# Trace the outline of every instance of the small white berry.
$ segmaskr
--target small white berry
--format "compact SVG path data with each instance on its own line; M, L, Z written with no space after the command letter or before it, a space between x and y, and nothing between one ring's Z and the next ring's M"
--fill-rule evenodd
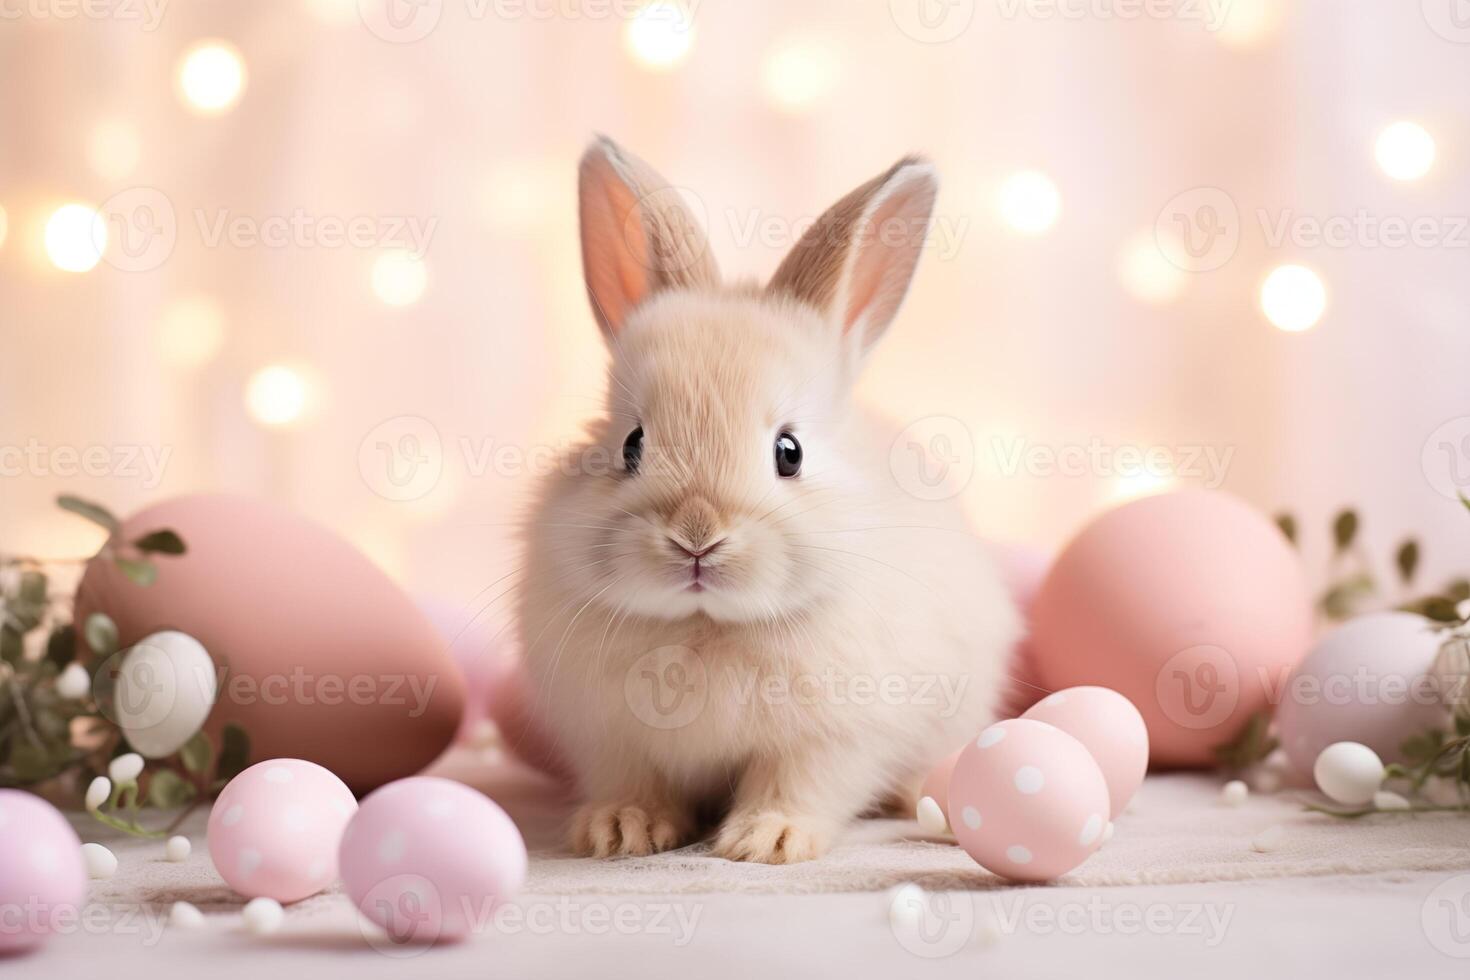
M196 929L204 926L204 916L197 907L188 902L178 901L173 904L170 910L170 924L181 929Z
M75 662L68 665L57 678L55 686L57 694L64 699L73 700L82 700L88 693L92 684L86 668Z
M1285 843L1286 835L1284 828L1279 825L1273 825L1260 833L1252 840L1251 845L1252 849L1261 853L1269 853L1277 850Z
M1236 807L1243 805L1249 797L1249 790L1245 782L1237 779L1226 782L1221 790L1221 801L1225 806Z
M932 836L941 835L948 831L948 825L944 814L937 802L931 797L926 796L921 798L917 806L916 815L920 828L924 833Z
M1410 802L1400 794L1389 791L1378 791L1373 798L1374 808L1381 811L1402 811L1410 809Z
M114 875L118 867L118 861L115 855L105 846L95 843L84 843L81 848L88 877L92 879L107 879Z
M284 910L278 901L267 897L259 897L251 900L244 906L242 914L245 929L253 934L262 935L273 933L279 929L284 919Z
M177 863L185 860L189 857L192 847L189 838L181 835L175 835L168 839L165 846L165 855L168 861Z
M912 930L920 923L926 903L925 893L921 886L914 883L907 883L890 892L891 896L889 908L889 917L892 928L896 930Z
M112 785L110 779L105 776L97 776L90 782L85 794L85 806L87 810L94 811L100 808L110 798L112 791Z
M142 756L136 753L127 753L113 759L109 765L108 774L115 783L127 783L134 782L141 773L144 767L144 761Z
M1330 745L1320 753L1314 764L1314 778L1320 790L1331 799L1345 805L1359 806L1369 803L1381 786L1385 775L1383 763L1372 749L1359 743L1339 742Z

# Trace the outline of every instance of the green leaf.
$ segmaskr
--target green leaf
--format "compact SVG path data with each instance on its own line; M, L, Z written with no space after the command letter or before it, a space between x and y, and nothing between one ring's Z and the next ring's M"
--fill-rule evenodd
M150 561L139 559L132 559L119 556L114 556L114 562L124 575L137 585L145 587L152 585L156 579L157 569Z
M1293 515L1283 512L1276 516L1275 521L1278 527L1286 538L1293 544L1297 544L1297 524Z
M1459 499L1466 509L1468 511L1470 511L1470 497L1467 497L1465 493L1459 491L1458 495Z
M1461 621L1457 609L1457 603L1445 597L1432 597L1425 600L1422 607L1422 614L1433 621L1443 623L1457 623Z
M195 733L180 749L180 758L186 770L192 774L199 775L206 773L212 764L214 755L214 749L209 737L201 730Z
M161 529L149 533L132 542L134 546L144 553L156 553L172 555L181 555L185 553L186 547L181 537L174 531L170 529Z
M0 659L13 664L18 664L23 654L23 637L21 633L8 623L0 627Z
M37 783L47 778L53 773L52 756L43 745L34 743L24 738L18 738L12 748L9 757L9 764L16 778L23 784Z
M1321 599L1321 606L1325 614L1333 620L1342 620L1348 618L1355 613L1361 600L1368 598L1375 592L1376 586L1371 576L1365 573L1359 573L1333 585Z
M1396 554L1396 562L1401 580L1405 585L1411 584L1420 561L1420 549L1417 541L1413 539L1406 539L1400 546Z
M59 668L63 668L75 659L76 647L76 630L72 624L65 624L52 630L47 642L45 657Z
M147 798L151 806L164 809L176 808L189 804L197 794L195 787L171 769L162 769L150 774Z
M1448 598L1456 602L1460 602L1470 598L1470 580L1462 578L1451 582L1446 586L1444 594Z
M29 603L43 605L47 595L47 576L43 573L32 569L21 573L19 583L18 593L19 597Z
M219 781L228 781L248 766L250 755L250 740L244 729L237 724L229 723L224 726L221 735L221 746L218 758L218 768L216 776Z
M1214 752L1217 760L1222 767L1237 770L1243 770L1266 758L1280 743L1270 735L1270 714L1262 712L1252 716L1236 738L1230 743L1215 747Z
M87 618L84 625L84 636L88 646L96 655L103 657L109 656L118 649L118 629L111 617L102 612L93 612Z
M1349 508L1339 513L1333 521L1333 534L1336 550L1340 553L1345 551L1351 547L1357 535L1360 523L1357 513Z
M116 517L104 507L95 503L70 495L62 495L57 498L58 506L103 527L111 533L115 533L121 524Z
M31 602L18 598L11 601L5 606L4 610L20 633L26 633L38 626L44 616L45 609L43 604Z

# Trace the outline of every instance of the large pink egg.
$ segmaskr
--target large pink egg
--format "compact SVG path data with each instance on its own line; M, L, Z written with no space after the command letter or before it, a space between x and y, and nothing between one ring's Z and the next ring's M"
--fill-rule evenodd
M1269 694L1304 656L1311 642L1313 609L1299 559L1277 527L1251 507L1224 492L1192 490L1141 498L1103 514L1081 531L1060 554L1033 606L1031 647L1042 683L1051 690L1087 685L1112 688L1136 705L1146 722L1153 761L1167 767L1212 765L1214 748L1234 739L1252 714L1270 709Z
M207 828L208 850L217 871L234 890L247 897L268 897L284 903L297 901L321 891L338 878L337 851L345 827L357 809L356 800L343 782L323 767L300 759L270 759L245 769L227 784L213 805Z
M13 789L0 789L0 953L34 947L62 929L75 928L87 891L87 877L78 836L56 808L33 794Z
M1094 758L1077 739L1056 727L1029 719L1015 719L993 723L961 751L949 785L948 814L951 827L961 845L983 868L1017 881L1047 881L1080 865L1101 843L1110 810L1106 781Z
M1147 768L1149 755L1148 732L1142 717L1135 706L1125 697L1107 688L1087 686L1071 688L1051 694L1026 711L1022 717L1052 725L1071 735L1083 744L1098 764L1107 783L1111 807L1109 816L1114 818L1123 810L1143 781Z
M439 939L460 939L488 921L497 904L515 894L525 879L528 860L524 840L509 816L485 795L462 784L437 777L416 777L389 784L366 797L343 837L339 857L345 891L364 916L384 929L395 943L429 944Z
M1297 773L1311 775L1318 755L1333 742L1350 741L1369 746L1385 763L1404 761L1401 747L1406 739L1444 726L1447 713L1441 691L1437 690L1429 674L1443 638L1421 615L1403 612L1384 612L1362 615L1341 625L1321 638L1290 678L1277 711L1278 735Z
M167 500L132 516L116 537L124 542L161 527L178 531L187 546L186 555L156 557L157 581L149 587L136 585L107 560L91 561L77 592L77 621L98 609L115 619L124 647L160 630L179 630L199 640L219 670L217 696L206 729L215 733L227 722L238 722L249 734L255 758L297 757L324 765L359 793L423 769L450 744L463 708L464 690L460 672L424 614L392 580L350 544L321 525L276 506L240 495L198 495Z

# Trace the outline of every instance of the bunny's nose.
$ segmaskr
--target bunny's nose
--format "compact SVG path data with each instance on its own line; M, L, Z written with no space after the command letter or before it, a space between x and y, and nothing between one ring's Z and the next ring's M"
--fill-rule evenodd
M673 537L668 537L669 542L681 553L697 560L705 557L720 547L724 542L723 538L708 544L697 550L692 548Z
M694 496L684 500L670 519L666 533L669 539L681 552L695 558L702 558L717 547L724 537L719 514L714 506L701 496Z

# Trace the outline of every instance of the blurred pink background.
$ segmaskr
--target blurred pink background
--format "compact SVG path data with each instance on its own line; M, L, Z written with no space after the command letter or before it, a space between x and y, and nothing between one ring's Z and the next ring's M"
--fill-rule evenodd
M1265 509L1297 512L1314 570L1325 562L1330 515L1343 504L1362 508L1366 542L1384 567L1402 533L1424 535L1426 585L1470 567L1470 523L1452 493L1470 485L1470 229L1470 17L1454 20L1456 0L1349 4L1334 0L813 0L809 2L573 0L105 0L90 14L66 0L10 0L0 12L0 548L55 557L88 552L96 531L53 507L58 491L91 496L121 512L188 490L234 490L267 495L339 529L412 591L467 603L514 567L512 526L533 482L524 455L572 438L600 396L603 350L581 284L574 202L574 164L593 132L609 133L693 195L728 275L767 277L807 220L907 151L932 155L945 181L930 245L907 305L864 380L864 396L907 421L941 416L954 466L974 469L962 492L979 531L1054 546L1111 501L1170 486L1222 485Z

